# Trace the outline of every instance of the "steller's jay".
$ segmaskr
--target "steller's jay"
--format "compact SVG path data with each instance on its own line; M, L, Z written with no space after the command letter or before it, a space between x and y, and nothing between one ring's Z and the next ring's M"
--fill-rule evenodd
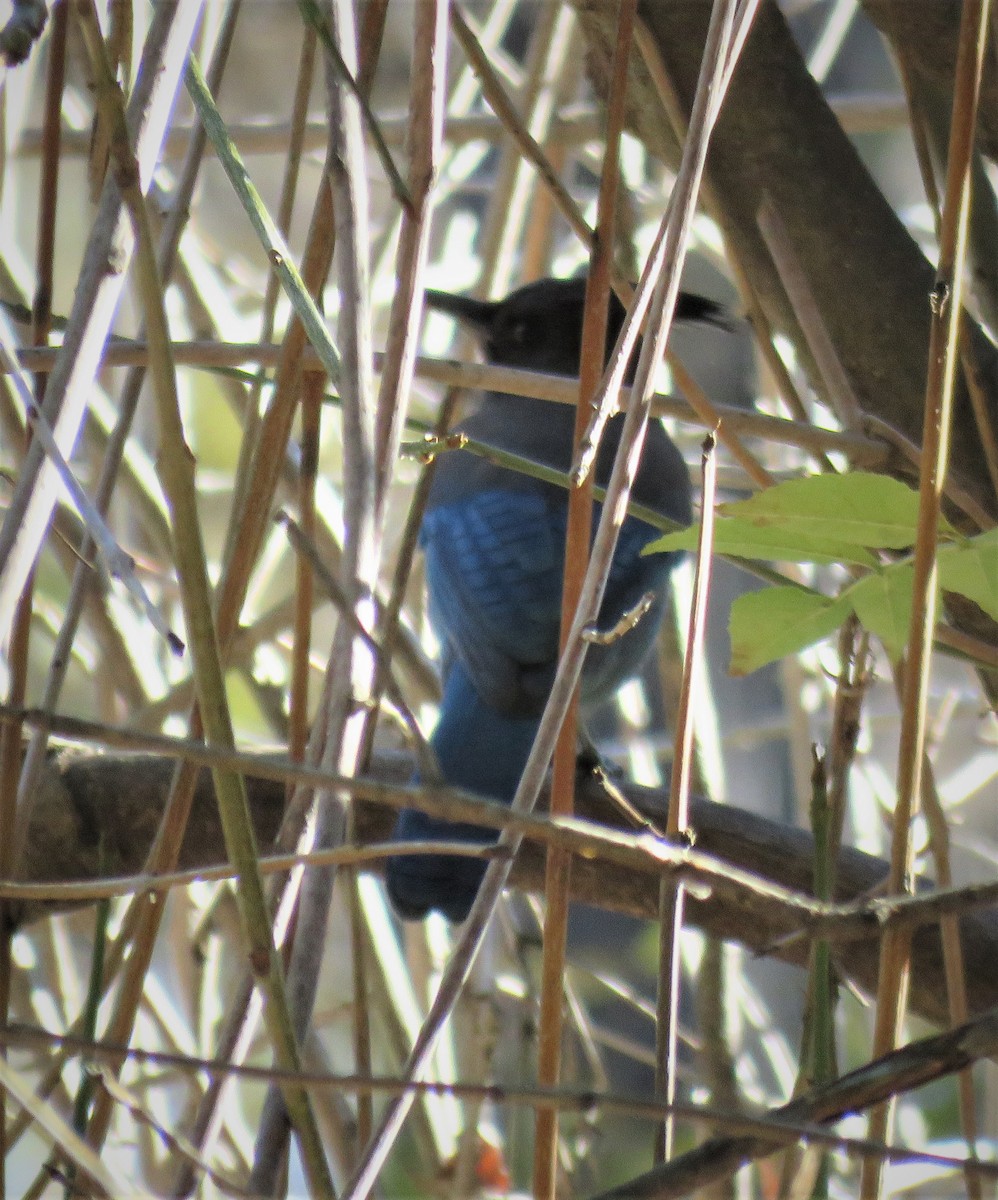
M419 538L425 551L430 618L442 646L443 695L431 744L444 782L509 804L531 749L558 659L567 505L566 489L493 464L467 451L452 451L439 457ZM426 292L428 306L452 315L475 332L489 363L565 375L578 375L586 279L543 279L520 288L501 301L487 302L435 291ZM581 702L587 708L609 699L620 685L637 672L656 637L666 602L666 581L677 556L640 554L657 531L646 523L629 516L622 527L599 617L600 628L611 628L650 591L653 604L636 625L613 642L589 646L581 678ZM572 405L485 391L475 412L457 427L469 437L567 473L571 464L575 415ZM408 855L388 859L386 877L390 899L400 916L417 920L435 908L454 922L466 918L486 868L481 860L443 855ZM632 498L683 525L691 522L690 484L684 460L658 420L650 422ZM493 832L473 825L447 823L410 808L398 816L395 840L463 840L488 843ZM596 483L607 484L624 417L617 414L607 425L597 461ZM719 307L707 299L683 293L678 300L677 319L719 320ZM622 304L611 295L606 348L609 354L625 319Z

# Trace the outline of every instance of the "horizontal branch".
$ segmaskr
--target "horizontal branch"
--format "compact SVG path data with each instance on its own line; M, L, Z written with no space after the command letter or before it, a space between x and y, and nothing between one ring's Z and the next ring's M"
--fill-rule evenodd
M907 125L908 111L903 96L888 92L833 95L827 101L848 133L888 132ZM286 152L293 131L290 122L262 121L228 122L227 132L243 156ZM602 136L604 120L602 113L588 105L567 108L553 117L550 142L565 146L584 144ZM493 114L483 113L446 118L445 137L453 147L475 141L496 141L504 133L504 126ZM328 140L328 123L325 117L308 120L302 132L302 150L306 153L324 153ZM66 157L87 157L92 149L89 130L62 129L61 134L61 153ZM168 134L163 154L165 160L181 158L186 154L196 126L176 124ZM411 120L408 112L382 116L380 126L388 145L402 146ZM23 130L13 154L14 159L40 157L43 146L43 132L37 126ZM214 149L209 144L206 154L213 155Z
M667 1105L645 1093L560 1087L520 1086L464 1080L402 1080L396 1075L371 1075L360 1072L288 1071L275 1066L113 1044L11 1023L0 1031L0 1045L25 1049L58 1049L94 1062L119 1062L127 1059L151 1068L267 1083L296 1083L315 1091L351 1092L357 1095L395 1096L409 1090L426 1095L443 1095L504 1108L514 1104L532 1108L554 1108L588 1117L613 1113L647 1120L659 1118L666 1109L685 1120L729 1135L711 1140L716 1145L735 1141L762 1146L791 1145L799 1140L858 1156L873 1156L900 1163L917 1163L952 1170L968 1169L985 1179L998 1179L998 1164L965 1159L844 1135L810 1121L792 1120L784 1111L789 1106L764 1114L725 1110L717 1105L677 1101ZM944 1073L946 1067L995 1048L995 1017L988 1015L961 1030L913 1043L900 1052L849 1074L839 1097L852 1095L875 1075L881 1092L893 1083L899 1091ZM643 1179L656 1186L667 1186L653 1175Z
M837 451L846 455L854 465L881 469L897 455L886 442L851 432L834 430L727 405L715 405L728 427L737 433L819 452ZM578 382L568 378L499 366L420 357L416 361L416 376L449 387L496 390L515 395L535 397L573 406L578 402ZM171 347L176 365L218 370L251 366L276 368L282 348L274 343L227 343L211 341L173 342ZM149 358L145 342L119 340L107 345L101 362L104 367L145 365ZM669 416L702 425L695 411L681 398L659 394L653 400L653 411L660 416ZM22 369L43 374L51 369L58 351L54 348L24 348L17 357ZM301 356L302 370L322 370L317 353L307 346ZM384 355L375 353L375 370L381 370ZM621 400L626 404L631 389L621 389Z
M670 871L691 880L690 920L706 932L791 962L805 963L810 939L800 933L820 927L836 936L840 972L860 989L869 991L875 983L878 945L875 935L886 920L914 920L912 913L864 908L834 916L810 897L812 842L807 833L732 807L695 800L692 815L695 850L664 844L641 830L628 829L599 780L587 778L579 786L578 820L552 822L541 816L516 818L527 837L513 867L512 885L531 891L543 890L545 845L552 841L573 851L572 894L574 900L655 920L660 879ZM159 820L175 762L165 754L212 762L218 753L203 746L121 731L120 740L158 748L160 754L74 754L50 761L43 778L19 880L34 885L110 879L140 873ZM506 809L456 793L406 788L413 764L406 755L381 754L369 779L355 783L358 845L366 846L389 839L396 808L418 802L438 815L499 827L511 819ZM263 850L273 844L284 806L288 776L309 778L309 770L282 759L238 758L247 775L248 796L258 843ZM998 1003L998 979L989 967L998 952L998 917L993 911L962 916L969 1005L978 1014ZM227 863L210 776L203 772L177 866L183 871L199 870ZM942 953L936 927L928 924L915 932L914 1008L926 1018L941 1024L946 1014ZM886 863L849 848L842 853L837 901L866 897L886 876ZM81 902L78 894L58 901L20 899L6 902L7 920L18 926ZM642 817L659 825L663 821L668 795L658 790L627 786L627 798ZM378 870L382 860L360 852L361 869ZM62 733L83 736L83 723L61 722Z
M991 1012L954 1030L904 1046L839 1078L816 1087L766 1114L774 1121L807 1124L829 1123L956 1072L998 1052L998 1012ZM679 1200L728 1177L743 1166L785 1147L788 1139L764 1132L758 1134L712 1137L694 1149L600 1196L596 1200ZM961 1165L970 1172L975 1172L977 1164L970 1158ZM982 1164L983 1172L993 1177L994 1165Z

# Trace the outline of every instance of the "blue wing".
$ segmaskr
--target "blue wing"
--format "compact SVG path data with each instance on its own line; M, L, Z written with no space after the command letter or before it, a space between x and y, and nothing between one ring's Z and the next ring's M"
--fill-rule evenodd
M557 659L567 510L563 497L549 492L496 489L477 493L431 509L424 518L422 537L426 555L431 620L445 644L445 666L456 657L462 662L478 693L500 712L529 714L539 712L549 689ZM654 529L630 518L622 528L600 616L600 626L613 626L648 590L656 593L653 608L636 628L610 645L590 647L583 678L584 698L594 702L608 697L617 686L637 670L657 630L664 599L664 583L673 562L667 556L640 557L641 548L654 536Z
M556 656L560 605L562 551L556 519L545 494L494 489L430 510L424 518L422 536L425 549L431 620L446 646L446 654L461 659L478 693L499 711L514 712L529 706L532 674L549 666L553 648Z

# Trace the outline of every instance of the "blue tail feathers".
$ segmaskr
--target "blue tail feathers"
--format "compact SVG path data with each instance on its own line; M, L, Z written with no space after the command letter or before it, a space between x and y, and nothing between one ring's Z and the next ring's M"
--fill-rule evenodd
M479 697L462 665L457 661L448 673L439 718L431 743L443 778L450 786L510 804L531 749L539 721L534 717L511 717L498 712ZM386 881L390 898L398 914L408 919L419 919L435 908L453 922L464 921L473 902L486 868L485 860L438 854L434 855L404 855L387 860ZM492 830L469 824L452 824L410 808L399 814L392 840L407 841L439 840L490 843L496 836Z

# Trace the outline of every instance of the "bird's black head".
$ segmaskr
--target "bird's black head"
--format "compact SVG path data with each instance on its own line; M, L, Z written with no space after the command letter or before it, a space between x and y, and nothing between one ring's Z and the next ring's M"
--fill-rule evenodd
M452 315L477 334L486 359L493 364L575 377L579 368L586 285L585 277L568 279L545 278L525 285L499 301L487 302L433 290L426 291L427 305ZM676 311L677 319L720 321L721 306L703 297L681 292ZM609 355L623 325L625 311L617 296L610 294L605 357Z

